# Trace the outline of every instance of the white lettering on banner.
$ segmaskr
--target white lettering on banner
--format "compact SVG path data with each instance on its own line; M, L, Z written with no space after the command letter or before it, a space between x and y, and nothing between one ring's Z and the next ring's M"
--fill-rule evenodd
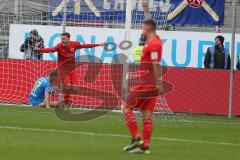
M101 12L98 12L100 11L96 8L102 7L106 10L124 11L125 7L125 1L123 0L117 0L113 1L107 0L103 0L103 5L102 2L98 3L94 3L94 2L90 0L86 0L83 2L80 1L82 0L65 0L67 1L62 0L57 4L56 8L53 9L52 16L56 16L63 11L65 3L66 1L67 5L70 1L73 1L73 5L74 5L73 9L72 13L73 12L76 14L80 14L81 12L81 6L82 4L86 4L91 11L95 14L95 16L99 17ZM164 3L163 1L149 0L149 8L153 8L155 9L160 6L166 4L170 4L170 1L168 0ZM141 2L142 4L142 0L133 0L133 9L142 10L143 10L142 7ZM114 7L115 8L111 8L112 2Z
M124 8L124 1L122 0L115 0L114 6L114 10L123 10Z
M56 16L61 12L63 11L65 4L65 3L69 3L71 1L69 0L65 0L67 1L62 0L58 6L53 10L52 15L52 16ZM91 10L95 15L95 16L99 17L100 16L100 12L92 2L91 0L86 0L85 2L86 4ZM81 6L80 0L73 0L74 2L74 13L76 14L80 14L80 6L81 8L80 4Z
M103 8L107 10L110 10L111 5L110 4L109 0L104 0L103 4L104 2L104 4Z
M166 66L184 67L188 67L203 68L203 63L204 57L208 47L215 45L214 39L219 33L190 32L166 31L158 31L158 35L162 38L163 44L163 49L162 64ZM67 27L67 31L70 32L72 39L80 42L81 43L100 43L105 41L118 44L116 50L105 51L103 47L94 48L77 50L76 53L76 57L77 61L81 61L81 56L95 56L99 58L102 62L107 63L111 63L113 58L116 58L118 54L123 53L123 48L119 46L124 39L125 34L125 29L99 28L75 27ZM53 26L31 25L10 24L9 51L9 58L23 59L23 53L20 52L20 47L26 37L32 29L37 29L44 40L46 47L53 47L60 42L60 38L62 30L62 26ZM133 50L138 44L138 40L141 34L141 30L131 30L131 37L132 47L127 50L128 56L128 60L133 63ZM225 38L225 44L224 44L226 48L231 48L231 34L222 34ZM44 54L44 60L57 60L56 52L55 54ZM240 53L240 34L236 34L236 53Z

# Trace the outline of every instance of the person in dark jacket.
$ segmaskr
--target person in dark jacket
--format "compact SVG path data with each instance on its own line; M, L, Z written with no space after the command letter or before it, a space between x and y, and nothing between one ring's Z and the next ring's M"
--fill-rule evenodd
M239 71L240 69L240 52L238 55L238 59L236 67Z
M229 50L226 48L224 48L224 37L222 36L217 36L215 39L216 45L213 47L209 47L205 56L204 63L205 68L210 69L230 69L231 65L231 62Z
M33 50L36 48L44 48L44 41L43 39L39 34L37 30L33 30L31 31L30 32L30 36L26 38L24 43L21 45L20 50L22 52L24 52L24 59L33 60L43 60L43 54L41 52Z

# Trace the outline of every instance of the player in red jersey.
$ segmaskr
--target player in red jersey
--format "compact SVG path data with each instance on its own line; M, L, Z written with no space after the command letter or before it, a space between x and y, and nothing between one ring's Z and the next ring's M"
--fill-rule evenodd
M153 113L156 101L156 98L159 94L161 90L159 78L160 78L160 66L159 64L161 60L162 54L162 42L160 38L156 33L156 23L152 19L148 19L149 15L146 15L148 7L148 3L143 3L143 7L145 10L145 19L143 27L143 34L145 41L145 45L142 54L141 58L140 71L144 73L139 79L140 82L131 87L126 101L125 108L125 121L128 128L132 136L132 142L122 150L132 153L136 153L149 154L150 152L149 148L150 144L151 137L153 130L153 126L152 113ZM143 120L142 139L138 129L137 121L133 112L134 107L140 109L143 113L142 122Z
M79 90L77 86L77 77L74 71L76 67L75 56L75 54L76 50L84 48L92 48L100 46L105 46L105 43L99 44L80 44L79 42L75 41L70 41L71 34L67 33L63 33L61 39L61 44L60 42L57 46L50 48L36 48L35 50L45 53L56 52L58 53L58 65L59 75L64 85L64 91L65 95L64 98L65 104L69 104L70 91L74 91L73 92L78 94Z

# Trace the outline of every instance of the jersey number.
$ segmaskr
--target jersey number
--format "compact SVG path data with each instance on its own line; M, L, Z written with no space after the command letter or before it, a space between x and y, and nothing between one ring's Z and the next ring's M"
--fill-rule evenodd
M41 82L37 82L34 86L34 88L32 90L32 94L36 92L36 90L40 87L42 83Z

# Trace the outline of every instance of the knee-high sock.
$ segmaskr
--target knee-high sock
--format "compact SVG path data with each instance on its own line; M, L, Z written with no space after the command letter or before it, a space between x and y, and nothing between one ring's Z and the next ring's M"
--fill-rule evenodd
M63 104L66 105L70 105L70 99L71 95L70 97L71 90L69 89L65 89L63 95Z
M145 119L147 120L143 120L143 129L142 133L143 131L142 135L144 143L144 147L147 148L149 148L151 140L151 138L153 130L153 123L152 119Z
M70 105L70 94L64 94L63 99L63 104L66 105Z
M133 112L134 111L127 111L125 114L125 122L129 130L132 135L132 139L135 140L140 139L140 135L138 129L137 121L135 116Z

